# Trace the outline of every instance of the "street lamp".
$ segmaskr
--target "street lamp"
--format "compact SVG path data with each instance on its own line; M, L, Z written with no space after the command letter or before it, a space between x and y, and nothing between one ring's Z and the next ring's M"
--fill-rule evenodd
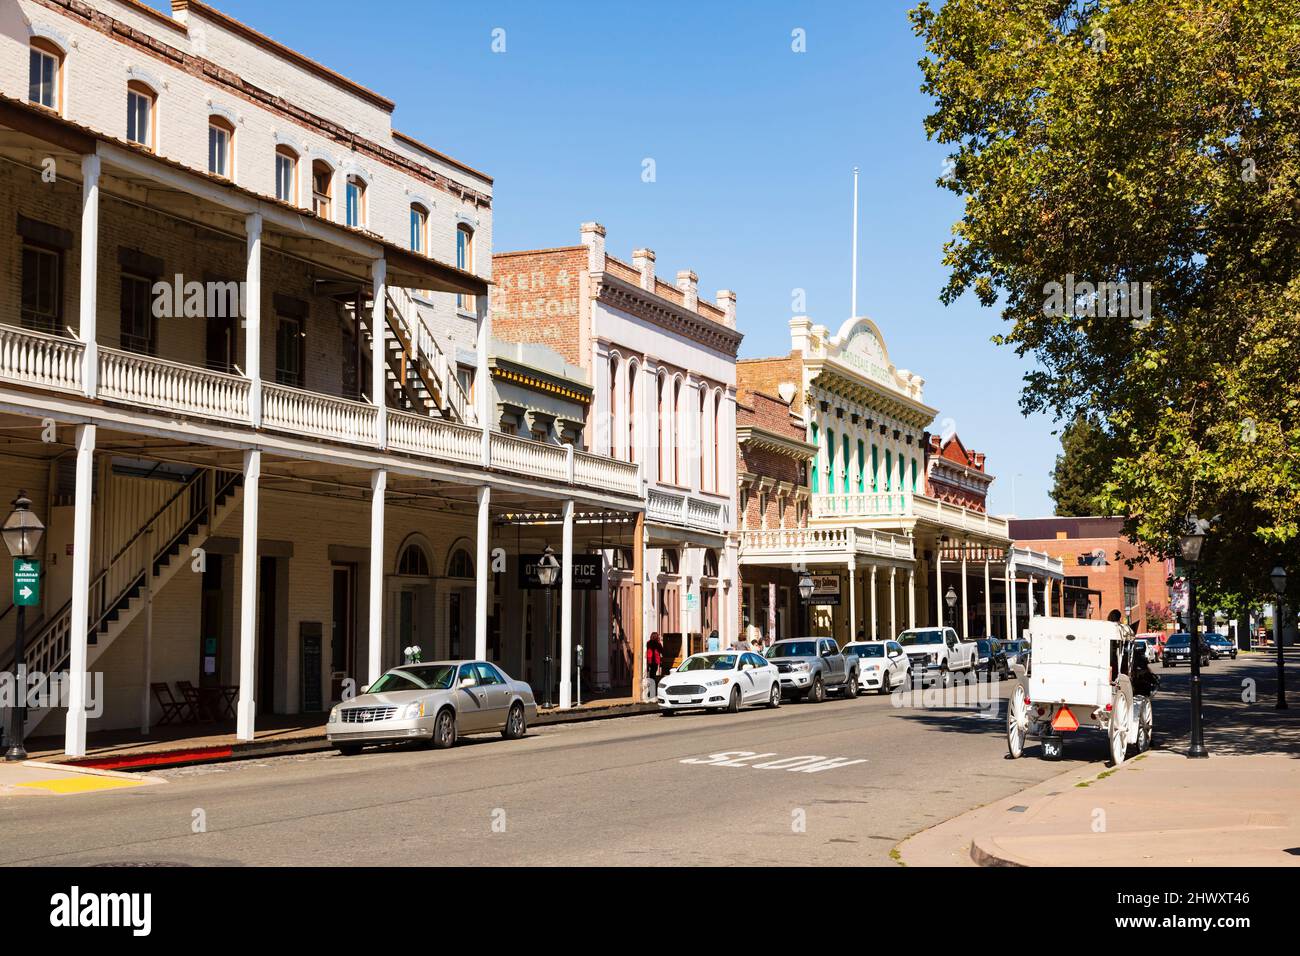
M815 589L814 581L810 573L805 571L800 574L797 586L804 609L804 630L805 636L810 635L811 628L810 621L810 610L809 603Z
M945 595L945 601L949 610L949 626L953 626L953 619L954 609L958 599L957 595L954 588L950 586Z
M1179 539L1180 552L1187 569L1187 615L1190 633L1191 699L1191 733L1188 758L1208 758L1208 750L1204 747L1201 709L1200 650L1195 591L1195 566L1199 560L1205 538L1205 525L1193 515Z
M553 648L552 628L553 624L553 587L556 581L560 566L550 545L547 545L537 564L537 574L540 585L545 589L547 598L546 646L547 652L544 659L545 707L549 708L553 706L553 682L552 678L553 662L552 652Z
M31 501L21 489L12 503L13 508L0 529L0 535L14 560L14 602L17 612L14 651L14 666L16 685L14 705L11 710L9 735L10 745L5 755L6 762L24 760L28 757L23 745L24 734L22 705L25 695L26 665L25 660L25 628L26 608L29 603L34 603L39 592L39 584L34 592L27 583L19 590L20 568L39 582L39 563L31 560L37 553L45 528L37 516L30 510Z
M1284 597L1287 575L1284 567L1278 566L1272 570L1270 576L1273 587L1278 596L1274 610L1274 621L1278 688L1275 709L1288 709L1285 692L1284 677L1283 639L1285 634L1283 622Z

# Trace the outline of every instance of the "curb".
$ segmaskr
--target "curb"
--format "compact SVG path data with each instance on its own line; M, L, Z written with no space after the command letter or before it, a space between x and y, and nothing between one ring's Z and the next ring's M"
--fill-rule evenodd
M305 737L283 742L254 742L111 756L72 758L66 761L28 762L28 764L52 769L120 776L129 776L157 769L221 763L275 756L284 756L333 750L323 732L319 736ZM657 712L657 705L652 703L627 703L585 712L576 710L540 713L531 726L598 721Z
M1029 864L1016 861L1006 857L1000 856L986 849L980 845L980 838L973 838L971 843L970 854L972 861L981 867L996 868L1026 868Z

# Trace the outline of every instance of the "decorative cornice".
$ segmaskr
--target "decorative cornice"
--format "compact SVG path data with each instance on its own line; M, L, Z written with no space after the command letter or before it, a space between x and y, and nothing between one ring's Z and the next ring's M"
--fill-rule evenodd
M744 334L707 318L640 288L608 272L603 272L595 276L593 298L720 352L735 357Z
M769 451L801 460L810 460L816 456L818 449L816 445L796 439L787 437L760 427L751 425L736 426L736 440L738 445L748 444L755 448Z
M590 386L496 357L491 357L488 361L492 378L513 383L531 389L544 392L584 404L591 403L593 391Z

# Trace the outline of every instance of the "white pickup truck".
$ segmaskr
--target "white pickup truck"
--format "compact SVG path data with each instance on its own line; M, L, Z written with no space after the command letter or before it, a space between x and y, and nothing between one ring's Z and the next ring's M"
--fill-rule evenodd
M914 679L936 678L946 682L949 674L957 672L975 672L977 646L975 642L961 642L954 629L949 627L933 627L904 630L897 639L911 660Z

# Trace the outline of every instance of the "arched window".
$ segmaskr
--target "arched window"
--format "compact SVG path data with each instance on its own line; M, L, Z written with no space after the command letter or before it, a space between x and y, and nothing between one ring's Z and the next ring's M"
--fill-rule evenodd
M819 492L819 487L820 483L819 479L820 465L816 458L819 453L815 453L809 470L811 482L811 491L815 494ZM819 446L819 428L817 422L810 423L810 442L815 446Z
M666 424L666 400L667 378L666 373L660 372L656 380L657 424L657 436L658 464L660 480L667 474L668 451L665 441L668 431Z
M430 566L428 557L423 548L414 542L406 546L400 554L397 569L397 575L426 577L430 576Z
M297 183L298 157L296 152L288 146L280 145L276 147L275 160L275 172L276 198L292 205L297 205Z
M865 442L861 439L857 439L857 493L863 493L865 489L865 475L866 471L865 448Z
M334 174L332 168L325 161L318 159L312 162L312 211L320 217L328 220L332 219L332 195Z
M673 380L672 412L674 424L674 432L672 446L672 466L671 470L673 483L680 486L682 482L681 453L681 445L684 435L679 433L678 428L679 424L684 424L686 420L682 403L682 379L678 377Z
M725 472L723 461L724 450L723 437L723 420L722 416L723 402L721 390L715 390L713 397L713 438L714 490L720 493L726 493L728 489L724 488L723 476Z
M708 423L710 419L708 412L708 403L709 393L706 386L702 383L698 390L698 431L699 485L702 490L709 490L707 474L711 471L706 453L706 439L708 435Z
M627 444L628 452L627 461L636 462L639 458L637 450L637 426L636 417L637 413L636 390L638 367L637 362L629 360L627 375L626 402L627 414Z
M619 390L619 374L620 358L616 353L610 356L609 368L608 399L609 443L608 454L612 457L618 457L618 439L621 428L619 414L620 409Z
M448 563L447 576L455 578L474 578L475 574L473 561L466 549L458 546L452 553Z
M127 112L127 139L151 150L156 150L156 93L146 84L137 80L128 81Z
M62 114L63 108L63 74L64 52L54 43L42 37L33 37L30 42L29 63L29 101Z
M351 227L358 228L364 228L366 220L366 182L359 176L354 174L347 177L345 202L346 224Z
M456 242L456 264L459 269L468 272L475 272L474 230L468 224L462 223L457 226ZM457 294L457 307L468 310L475 310L475 297L470 295Z
M214 175L233 180L233 146L234 128L230 121L220 116L214 115L209 117L208 129L209 141L208 172Z
M826 475L827 494L835 493L835 477L837 444L835 434L830 428L825 431L827 452Z
M844 472L842 483L842 491L847 495L850 491L851 460L850 453L850 439L846 432L842 437L842 465Z
M709 578L717 578L719 575L719 565L717 553L714 549L705 549L703 559L702 577Z
M428 210L420 204L414 202L410 207L410 249L414 252L425 255L427 248L427 236Z
M666 548L661 551L660 568L660 573L667 574L678 574L680 570L680 561L678 551L673 548Z

